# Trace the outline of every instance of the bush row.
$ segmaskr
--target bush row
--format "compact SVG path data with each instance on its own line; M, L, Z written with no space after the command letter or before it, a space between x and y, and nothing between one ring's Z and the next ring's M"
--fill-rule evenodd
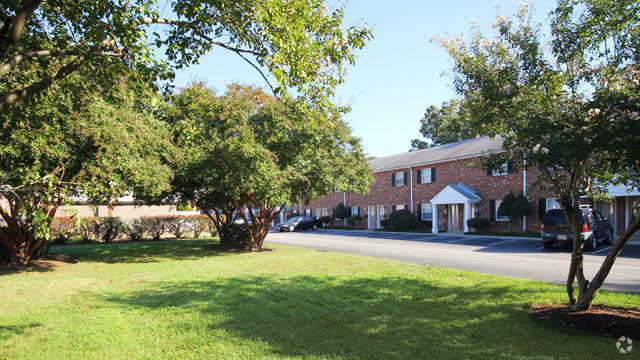
M166 235L170 235L178 240L187 236L197 238L206 233L216 237L217 232L213 223L206 215L194 215L192 216L154 216L142 217L124 221L118 217L84 217L80 218L70 217L55 218L51 223L52 237L53 242L57 244L65 244L73 238L78 238L85 242L95 241L112 242L118 240L126 240L138 241L146 239L157 240Z

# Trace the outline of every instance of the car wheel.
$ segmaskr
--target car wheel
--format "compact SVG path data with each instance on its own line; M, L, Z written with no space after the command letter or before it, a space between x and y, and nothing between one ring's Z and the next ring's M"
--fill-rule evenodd
M295 228L294 226L290 226L289 229L290 232L292 232L296 229Z
M546 250L550 250L554 248L554 243L551 241L544 241L543 244L544 249Z
M595 251L597 247L597 241L594 235L593 235L586 241L588 241L587 248L587 250L591 251Z

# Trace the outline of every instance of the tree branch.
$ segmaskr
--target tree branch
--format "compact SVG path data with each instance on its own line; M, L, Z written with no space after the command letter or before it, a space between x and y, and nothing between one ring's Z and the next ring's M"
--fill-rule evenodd
M44 0L32 0L30 1L26 1L17 13L13 20L9 19L6 20L3 28L3 32L6 31L3 35L3 37L0 41L0 58L4 58L12 46L17 45L24 31L27 21L36 9Z
M41 50L23 53L14 55L11 59L0 66L0 78L4 76L11 68L25 60L28 60L35 57L50 56L67 56L92 55L114 57L121 57L124 53L122 49L116 49L116 51L110 51L90 50L86 51L76 50L61 51L55 50Z
M76 60L72 61L58 70L54 76L51 76L41 80L25 88L10 91L2 95L0 99L0 113L8 106L19 100L31 97L47 89L55 82L65 77L71 73L79 69L85 60L85 56L79 56Z

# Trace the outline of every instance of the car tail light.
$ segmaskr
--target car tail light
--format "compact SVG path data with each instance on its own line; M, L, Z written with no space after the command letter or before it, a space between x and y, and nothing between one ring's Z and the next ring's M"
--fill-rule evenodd
M589 227L587 223L585 222L583 226L582 231L583 233L588 232L589 232Z

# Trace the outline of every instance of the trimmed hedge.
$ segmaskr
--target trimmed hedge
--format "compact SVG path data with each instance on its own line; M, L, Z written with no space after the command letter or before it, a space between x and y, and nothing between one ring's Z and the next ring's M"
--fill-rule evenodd
M403 210L398 210L391 213L388 220L389 229L395 231L399 231L411 229L415 227L414 221L414 217L410 210L405 209L401 209Z

